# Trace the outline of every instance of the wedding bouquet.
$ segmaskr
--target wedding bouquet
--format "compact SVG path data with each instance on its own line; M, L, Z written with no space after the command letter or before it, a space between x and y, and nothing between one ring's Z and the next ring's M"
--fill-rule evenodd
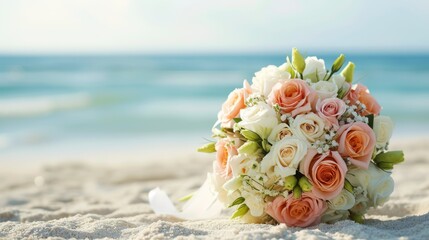
M226 207L234 210L231 218L241 218L244 222L284 223L288 226L307 227L321 222L330 223L346 219L362 222L367 209L385 204L393 190L394 184L391 174L394 165L405 160L402 151L388 151L388 144L392 133L393 123L389 117L380 115L381 107L365 86L361 84L352 85L355 65L351 62L341 71L345 58L342 54L336 59L330 69L326 69L324 60L313 57L303 58L297 49L293 49L291 59L287 58L285 63L278 67L271 65L263 68L252 78L252 85L245 81L243 87L232 91L224 103L218 115L218 120L213 129L213 137L217 140L200 148L199 152L216 152L216 158L213 163L213 172L208 177L209 188L214 189L216 199Z

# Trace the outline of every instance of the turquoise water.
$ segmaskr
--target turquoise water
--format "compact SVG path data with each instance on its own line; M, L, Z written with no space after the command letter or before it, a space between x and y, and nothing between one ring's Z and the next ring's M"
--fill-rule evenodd
M0 151L9 153L42 147L47 148L61 143L72 145L91 140L93 147L98 147L97 142L107 142L111 145L124 145L128 139L137 139L141 141L166 138L200 143L202 138L210 136L210 130L221 104L232 89L241 86L243 79L251 80L253 73L262 67L271 64L280 65L284 60L284 55L245 55L173 56L164 55L156 56L0 56ZM382 55L348 54L348 58L357 64L355 80L367 85L383 106L383 113L391 116L397 123L397 135L426 134L429 130L427 126L429 122L429 55ZM318 54L330 65L335 56L330 54Z

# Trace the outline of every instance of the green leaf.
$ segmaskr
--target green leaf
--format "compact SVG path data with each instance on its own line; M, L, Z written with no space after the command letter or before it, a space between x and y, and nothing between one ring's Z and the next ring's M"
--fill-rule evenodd
M368 118L368 124L373 130L374 122L374 114L369 115L365 116Z
M229 208L243 203L245 200L243 197L240 197L236 199L227 207Z
M383 170L392 170L394 165L393 163L386 163L383 162L375 164L378 165L376 166Z
M206 144L196 150L199 152L210 153L216 152L215 145L216 143L215 142L211 142L211 143Z
M246 154L253 155L257 154L261 152L261 148L259 144L257 142L251 141L250 140L245 143L239 148L238 147L238 152L241 154Z
M233 118L234 122L237 123L241 122L243 120L240 118Z
M378 164L381 163L386 163L395 164L402 163L404 160L404 155L403 151L388 151L390 152L386 152L378 154L374 159L374 162Z
M344 189L345 189L351 193L353 193L354 186L353 188L353 186L346 178L344 184Z
M189 194L179 199L180 203L181 202L187 201L193 197L193 193Z
M249 210L248 206L246 204L242 204L233 214L231 217L231 219L234 219L235 218L244 216Z
M247 129L244 129L240 131L241 135L243 135L243 137L244 137L248 140L258 142L262 141L261 137L256 133L252 131Z
M358 214L351 212L350 213L350 219L356 222L356 223L363 224L365 221L364 215Z
M234 129L232 128L221 128L221 131L225 133L234 133Z
M271 146L266 139L263 139L262 143L262 147L265 152L269 152L271 148Z

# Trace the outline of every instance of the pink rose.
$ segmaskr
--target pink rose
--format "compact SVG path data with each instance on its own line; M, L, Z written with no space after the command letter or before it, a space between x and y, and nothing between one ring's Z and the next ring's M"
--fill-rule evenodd
M290 113L293 117L301 113L310 112L312 108L312 104L315 100L316 96L316 92L311 88L307 84L305 81L298 79L292 79L284 82L275 84L271 92L268 97L269 101L273 104L278 104L282 113Z
M218 118L221 122L222 124L226 124L239 115L240 110L246 107L245 103L244 94L244 89L236 89L230 93L227 100L223 103L221 111L218 114Z
M315 149L309 149L307 154L303 161L300 165L300 171L309 179L313 186L312 190L313 194L317 197L325 200L329 200L334 198L340 193L344 186L344 183L347 170L347 167L344 161L341 157L338 152L334 151L330 151L319 155Z
M270 203L267 206L266 212L278 222L280 223L284 223L288 226L306 227L319 224L321 219L322 214L324 213L327 208L326 203L324 200L317 198L310 192L306 192L302 194L301 199L295 199L292 194L289 194L287 198L280 196L277 197Z
M357 100L358 101L362 102L361 103L365 104L366 108L367 109L360 114L364 116L370 114L379 115L380 111L381 111L381 107L376 100L369 92L368 88L366 86L359 84L357 84L352 87L346 96L346 99L350 100L351 104L355 104Z
M218 113L218 117L219 121L221 121L223 127L232 127L231 124L233 119L239 116L240 110L246 108L245 101L246 97L251 93L251 89L249 83L246 81L244 81L243 86L244 87L240 89L236 89L230 93L226 101L223 103L221 111Z
M230 166L230 159L234 156L238 154L237 148L229 141L225 138L223 138L218 141L215 146L216 152L216 161L214 165L214 172L220 176L225 179L227 179L231 178L232 174L232 170Z
M362 168L367 169L373 153L376 142L376 137L374 131L366 124L362 122L357 122L344 125L338 130L337 135L337 140L339 144L338 151L342 157L348 157L352 164L358 167Z
M338 118L346 111L346 105L343 100L336 98L328 98L321 101L318 101L316 105L317 114L323 119L324 119L326 123L326 127L329 129L333 126L334 130L338 130L339 126Z

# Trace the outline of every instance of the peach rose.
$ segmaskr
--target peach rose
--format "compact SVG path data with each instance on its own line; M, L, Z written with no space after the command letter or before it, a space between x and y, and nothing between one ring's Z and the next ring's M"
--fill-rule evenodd
M269 101L273 104L278 104L282 113L286 114L287 113L291 114L293 117L301 113L310 112L312 108L312 104L316 97L316 93L313 89L309 87L305 81L298 79L292 79L286 81L282 83L277 83L273 88L271 92L268 97Z
M219 175L225 179L228 179L232 177L232 171L230 165L230 159L234 156L238 154L237 148L231 142L224 138L218 141L215 146L216 152L216 161L214 164L214 172Z
M321 118L325 120L326 125L325 126L329 129L333 126L334 130L338 130L339 126L338 118L346 111L346 105L343 100L336 98L328 98L321 101L318 101L316 105L316 109L317 113Z
M246 80L245 82L244 80L243 87L244 88L236 89L230 93L226 101L223 103L221 111L218 114L218 118L221 122L223 126L231 127L230 124L234 118L238 117L240 110L245 108L246 107L245 102L246 97L251 93L251 89L249 84Z
M304 159L301 163L300 167L300 171L309 179L313 186L312 190L313 194L317 197L325 200L329 200L334 198L340 193L344 186L344 182L347 170L347 167L344 161L341 157L339 153L335 151L326 152L322 154L318 154L315 149L309 149L308 153Z
M359 84L357 84L352 87L346 96L346 99L350 100L351 103L355 105L356 101L360 101L361 103L365 104L366 108L366 110L362 112L363 116L371 114L378 115L379 115L380 111L381 111L381 107L376 100L370 93L367 87L363 85Z
M317 198L310 192L306 192L302 194L301 199L295 199L291 193L286 199L282 196L277 197L270 203L267 206L266 212L278 222L280 223L284 223L288 226L293 227L295 226L300 227L306 227L319 224L321 219L322 214L324 213L327 208L326 202L324 200Z
M337 141L339 144L338 151L342 157L348 157L352 164L358 167L362 168L367 169L373 153L376 142L376 137L374 131L366 124L362 122L356 122L341 126L337 133Z

